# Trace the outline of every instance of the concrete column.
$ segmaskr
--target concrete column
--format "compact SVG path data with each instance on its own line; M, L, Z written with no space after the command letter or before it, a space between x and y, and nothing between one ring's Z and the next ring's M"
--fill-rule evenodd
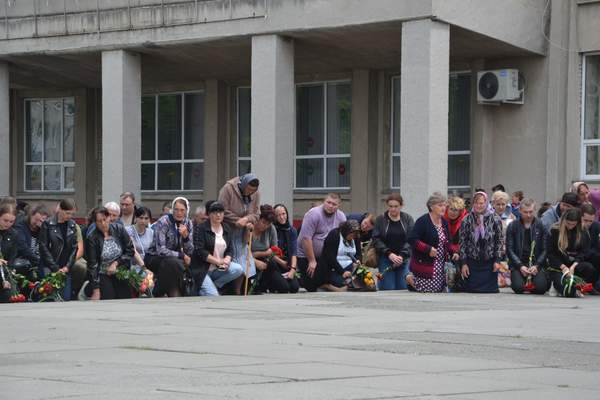
M204 148L204 201L213 200L218 197L218 191L227 178L225 174L227 157L226 158L227 148L227 92L226 85L222 82L214 79L206 80L205 101Z
M291 217L293 213L294 151L295 127L294 47L292 40L276 35L266 35L252 37L251 84L252 88L251 101L251 123L252 139L251 146L252 170L261 181L260 188L263 203L284 203L288 208Z
M10 156L10 102L9 79L9 65L4 62L0 62L0 121L3 121L0 124L0 197L2 197L10 195L10 173L11 169Z
M378 107L377 100L377 74L366 70L354 70L352 80L352 115L351 128L352 132L351 149L351 212L359 212L374 211L377 206L377 150L377 130L378 126L377 115Z
M140 199L141 174L140 170L141 158L141 66L140 55L121 50L102 52L102 197L103 203L107 201L118 201L120 194L124 191L132 191Z
M401 92L401 182L402 192L405 202L405 210L416 217L426 211L425 203L429 195L435 191L447 192L448 112L449 68L449 25L431 20L419 20L404 23L402 29Z

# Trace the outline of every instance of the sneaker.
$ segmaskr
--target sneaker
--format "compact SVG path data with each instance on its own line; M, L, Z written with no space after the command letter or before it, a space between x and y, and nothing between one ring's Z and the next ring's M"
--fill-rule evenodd
M82 286L78 293L78 295L77 297L79 301L86 301L91 299L91 297L87 296L85 292L85 290L89 283L89 281L85 281Z

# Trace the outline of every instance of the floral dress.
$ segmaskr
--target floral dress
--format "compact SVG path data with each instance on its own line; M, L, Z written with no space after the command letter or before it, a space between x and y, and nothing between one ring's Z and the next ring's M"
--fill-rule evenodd
M446 259L446 255L447 239L442 225L438 226L435 226L439 239L438 252L434 262L434 272L432 278L425 278L414 276L414 287L417 292L426 292L433 293L442 292L446 285L444 267Z

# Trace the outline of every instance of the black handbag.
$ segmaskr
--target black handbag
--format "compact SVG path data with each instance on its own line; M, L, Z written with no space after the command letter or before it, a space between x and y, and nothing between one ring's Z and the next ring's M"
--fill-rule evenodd
M198 294L196 289L195 288L196 285L191 272L189 268L185 268L183 272L182 279L182 295L185 296L194 296Z

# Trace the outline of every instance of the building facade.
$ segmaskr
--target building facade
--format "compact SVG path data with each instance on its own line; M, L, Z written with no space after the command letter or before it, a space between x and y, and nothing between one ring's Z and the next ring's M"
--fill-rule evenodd
M1 0L0 9L0 193L33 202L74 197L82 212L127 190L137 193L142 202L157 211L164 201L183 194L195 204L215 198L221 185L230 177L250 170L260 176L263 202L288 204L297 218L329 191L341 192L345 211L382 210L387 193L401 191L409 213L423 213L427 196L434 191L469 193L478 186L489 190L497 182L539 200L555 200L574 180L599 181L600 175L600 1L582 0L199 0ZM479 70L519 69L524 85L523 104L480 105L477 101Z

